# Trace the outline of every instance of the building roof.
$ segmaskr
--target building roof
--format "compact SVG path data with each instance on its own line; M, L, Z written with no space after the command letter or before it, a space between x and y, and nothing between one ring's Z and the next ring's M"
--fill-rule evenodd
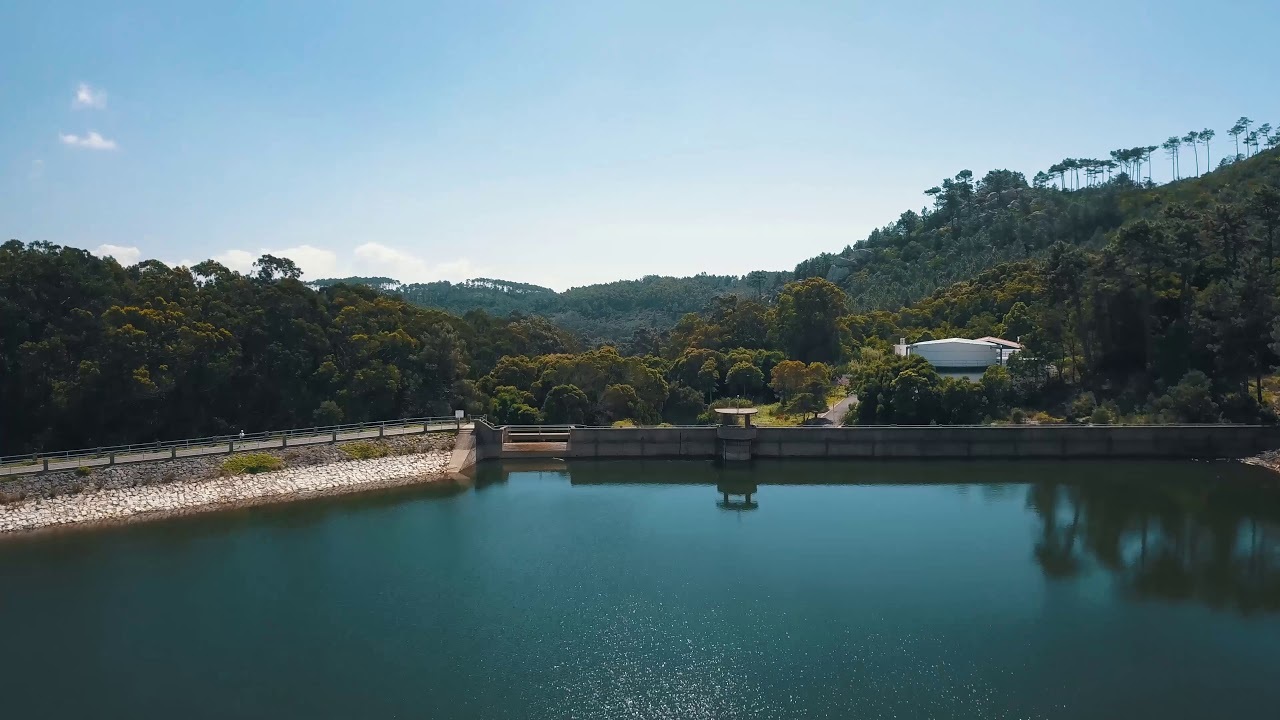
M948 344L956 344L990 346L992 343L985 340L975 340L963 338L947 338L943 339L919 342L908 344L912 347L939 345Z
M1015 349L1021 349L1022 347L1020 343L996 337L987 336L978 339L978 340L992 343Z

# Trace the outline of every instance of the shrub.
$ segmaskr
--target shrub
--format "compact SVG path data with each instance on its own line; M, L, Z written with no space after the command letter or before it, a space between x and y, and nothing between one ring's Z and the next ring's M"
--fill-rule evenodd
M1073 399L1068 408L1068 417L1075 421L1081 418L1091 417L1098 407L1095 395L1091 392L1087 391L1078 395Z
M1025 411L1020 408L1014 408L1011 412L1009 418L1010 423L1020 425L1025 424L1027 419Z
M235 455L225 461L221 467L223 472L230 475L251 474L279 470L284 467L284 463L281 459L266 453L248 453L240 455Z
M1211 423L1218 422L1220 418L1219 407L1213 400L1210 382L1203 372L1193 370L1187 373L1179 383L1168 391L1166 395L1157 400L1154 406L1157 411L1170 422L1197 423Z
M80 466L75 469L75 474L80 477L86 477L92 474L93 469L89 467Z
M370 459L383 457L389 454L389 450L386 446L366 441L359 441L342 445L340 448L349 458L360 460Z
M318 426L328 426L340 424L344 418L344 414L342 410L336 403L331 400L325 400L313 411L312 416L313 422Z
M1090 423L1096 425L1106 425L1113 424L1116 418L1109 408L1102 406L1096 406L1092 412L1089 419Z

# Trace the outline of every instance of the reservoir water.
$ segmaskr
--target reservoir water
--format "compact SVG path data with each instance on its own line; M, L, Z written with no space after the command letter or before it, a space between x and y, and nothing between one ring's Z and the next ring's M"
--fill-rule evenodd
M483 466L474 487L450 493L420 489L0 542L0 715L10 718L1158 718L1276 717L1280 703L1280 491L1263 470L1229 463L755 463L748 469L723 469L697 461ZM725 499L718 488L754 493Z

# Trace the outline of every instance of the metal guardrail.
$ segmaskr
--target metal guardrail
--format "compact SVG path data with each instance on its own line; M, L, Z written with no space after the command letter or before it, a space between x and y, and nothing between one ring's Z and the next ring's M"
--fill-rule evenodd
M909 424L895 425L857 425L821 424L777 426L752 423L755 429L782 430L807 430L841 428L852 429L902 429L941 430L962 428L1009 429L1044 428L1068 429L1127 428L1232 428L1239 429L1273 427L1259 424L1210 423L1192 424L1124 424L1118 423L1102 425L1098 424L1060 423L1027 423L1021 424L984 424L914 425ZM687 425L643 425L629 426L591 425L580 424L563 427L575 429L683 429L713 428L719 425L712 423ZM498 426L502 427L519 427L517 426Z
M0 478L11 476L82 467L97 467L129 463L255 450L290 447L290 440L310 440L294 444L303 445L411 434L454 429L461 423L456 417L434 416L375 422L368 422L264 432L212 436L172 441L161 441L0 457Z
M503 435L505 441L541 442L549 440L566 440L575 426L566 424L567 425L510 425L502 427Z

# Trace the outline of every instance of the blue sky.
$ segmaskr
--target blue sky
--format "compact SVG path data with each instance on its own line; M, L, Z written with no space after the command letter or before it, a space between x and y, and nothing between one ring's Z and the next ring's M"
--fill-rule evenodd
M311 276L377 274L412 281L487 276L563 287L650 274L739 273L786 268L821 251L836 251L926 200L921 191L961 169L1009 168L1031 174L1066 156L1089 157L1206 127L1216 128L1215 159L1229 147L1226 129L1241 115L1280 126L1276 40L1280 3L1268 2L777 2L269 2L77 2L0 0L0 236L52 242L173 263L215 258L240 269L263 251L285 252ZM1168 177L1168 163L1155 163L1157 181Z

